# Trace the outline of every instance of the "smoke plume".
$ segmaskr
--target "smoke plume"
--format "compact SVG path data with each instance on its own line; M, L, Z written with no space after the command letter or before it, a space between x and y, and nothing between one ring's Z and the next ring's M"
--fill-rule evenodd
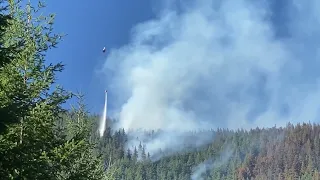
M231 146L227 146L220 156L219 159L214 160L214 159L205 160L204 162L200 164L195 167L193 172L191 176L191 180L203 180L203 178L201 177L207 170L211 170L215 168L221 167L223 165L227 164L227 163L232 156L234 152L232 150Z
M156 149L160 146L171 147L181 140L181 132L189 130L223 127L233 129L237 128L268 127L275 125L282 126L288 122L317 121L319 114L319 101L320 97L319 84L319 53L320 13L319 8L320 1L313 0L305 1L275 1L227 0L223 1L211 0L200 0L196 1L175 1L171 3L165 2L159 11L158 18L136 25L132 31L131 42L118 49L112 49L107 59L104 67L104 71L108 77L108 88L115 96L113 103L116 107L114 116L118 116L119 120L118 127L122 127L126 130L133 129L160 129L175 133L164 134L157 139L149 141L149 149Z

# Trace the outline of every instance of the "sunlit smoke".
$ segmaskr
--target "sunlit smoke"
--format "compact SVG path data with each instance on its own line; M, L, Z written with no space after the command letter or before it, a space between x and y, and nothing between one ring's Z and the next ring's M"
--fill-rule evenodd
M107 112L107 99L108 95L107 97L107 92L105 92L105 101L104 105L103 114L100 120L99 129L99 133L101 138L102 137L105 131L106 126Z
M193 1L172 1L166 9L161 10L156 19L141 23L135 26L132 32L132 39L128 44L118 49L111 50L104 67L108 80L108 88L112 89L115 99L113 103L119 115L119 123L117 127L122 127L126 130L131 129L162 129L167 131L151 140L146 145L147 149L155 150L151 154L163 146L175 148L175 144L181 143L181 133L169 133L198 129L204 129L220 127L233 129L240 128L246 129L258 126L262 127L283 126L289 121L293 123L304 121L318 122L320 105L318 99L320 98L319 83L320 71L319 50L320 20L319 1L281 1L283 8L279 8L278 1L227 0L223 1L213 0Z

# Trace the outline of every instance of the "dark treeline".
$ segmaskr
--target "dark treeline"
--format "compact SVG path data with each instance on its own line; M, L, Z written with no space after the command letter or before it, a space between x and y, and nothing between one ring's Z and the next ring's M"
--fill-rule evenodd
M83 96L69 92L56 85L56 73L60 72L65 68L62 63L53 64L45 63L45 54L49 49L57 47L59 40L64 36L53 32L55 14L40 15L44 4L40 2L34 5L28 4L22 5L21 1L9 0L0 0L0 179L39 180L116 180L142 180L239 179L319 179L320 157L320 126L315 124L299 124L295 126L289 124L284 128L256 129L249 131L240 130L234 131L222 129L194 132L186 132L181 140L181 147L176 147L172 149L161 147L158 156L163 158L154 160L143 142L130 149L125 148L132 134L121 129L114 132L110 126L110 120L102 138L98 137L97 128L100 117L96 115L89 115L83 102ZM160 134L168 137L174 132L157 131L145 132L147 140L152 140ZM72 97L78 98L78 104L68 111L61 106ZM203 139L210 143L195 147L194 144Z
M136 180L176 180L189 179L197 174L197 166L209 160L206 165L202 174L195 179L236 179L315 179L319 179L320 159L320 126L316 124L304 123L295 125L289 124L284 128L276 128L276 127L264 129L257 128L249 131L241 130L234 131L225 129L209 130L207 132L201 131L201 137L205 133L213 137L211 142L191 151L187 149L169 156L165 156L165 150L163 153L164 157L154 162L151 161L150 154L146 151L143 143L132 149L124 149L125 145L129 138L124 130L119 130L112 134L110 128L107 128L105 135L102 139L98 140L97 150L102 153L106 168L111 165L117 167L118 171L114 174L117 179ZM197 133L190 132L190 136L197 136ZM153 132L148 134L153 137Z

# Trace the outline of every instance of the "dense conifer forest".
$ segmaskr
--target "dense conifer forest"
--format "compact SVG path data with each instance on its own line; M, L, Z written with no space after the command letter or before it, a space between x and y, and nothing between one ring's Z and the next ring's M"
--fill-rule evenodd
M111 128L105 132L105 136L101 139L95 138L97 141L97 148L102 155L105 163L105 169L109 166L115 166L117 170L114 175L116 179L136 180L153 179L159 179L164 180L171 179L175 180L190 179L237 179L241 180L252 179L319 179L320 158L320 126L316 124L304 123L295 125L289 124L284 128L257 128L249 131L241 130L232 130L222 129L203 131L198 133L190 132L190 137L197 136L201 133L201 138L205 134L212 137L212 141L200 147L192 148L192 150L186 149L168 156L164 150L162 159L153 161L142 142L136 147L129 149L124 149L128 136L123 129L111 134ZM153 133L145 132L152 137ZM186 144L187 148L191 144Z
M173 149L160 147L156 160L142 140L137 146L128 148L127 143L133 135L121 129L116 130L111 128L114 121L108 120L105 134L101 139L97 132L100 116L90 114L85 105L83 95L70 92L56 85L56 74L64 69L63 63L49 64L45 62L45 53L51 48L56 48L63 35L53 33L54 14L35 16L46 6L39 2L38 6L34 7L29 4L23 5L17 0L0 1L1 8L0 21L0 179L65 180L104 180L164 180L237 179L241 180L256 179L319 179L320 161L320 124L303 123L295 125L289 123L283 128L257 128L249 131L221 129L205 130L197 132L185 132L189 137L181 147ZM72 98L77 98L79 103L67 110L61 106ZM160 133L165 134L165 131L143 132L150 141ZM200 146L194 146L198 137L205 137L211 141Z

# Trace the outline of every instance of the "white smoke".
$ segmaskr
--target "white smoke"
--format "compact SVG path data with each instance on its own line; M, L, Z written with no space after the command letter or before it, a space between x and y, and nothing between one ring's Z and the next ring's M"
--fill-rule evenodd
M131 42L121 48L112 50L106 61L104 70L108 76L113 75L108 81L108 89L112 90L117 100L111 103L117 105L120 121L117 127L122 127L126 130L131 129L161 129L171 131L182 132L187 130L222 127L235 128L269 127L274 125L283 126L288 122L317 121L319 114L319 101L320 97L319 84L319 41L320 19L319 2L315 0L303 1L294 0L282 5L283 9L276 11L265 1L233 0L218 1L212 0L200 0L195 2L180 4L174 1L162 10L158 18L137 25L133 30ZM180 141L181 137L168 133L149 143L149 149L156 149L165 146L170 147ZM279 23L281 18L286 20Z
M200 177L208 170L221 167L223 165L227 164L227 163L232 156L234 152L230 146L227 146L223 152L221 153L219 158L214 160L215 159L210 159L206 160L200 164L195 167L191 176L191 180L201 180L204 178Z

